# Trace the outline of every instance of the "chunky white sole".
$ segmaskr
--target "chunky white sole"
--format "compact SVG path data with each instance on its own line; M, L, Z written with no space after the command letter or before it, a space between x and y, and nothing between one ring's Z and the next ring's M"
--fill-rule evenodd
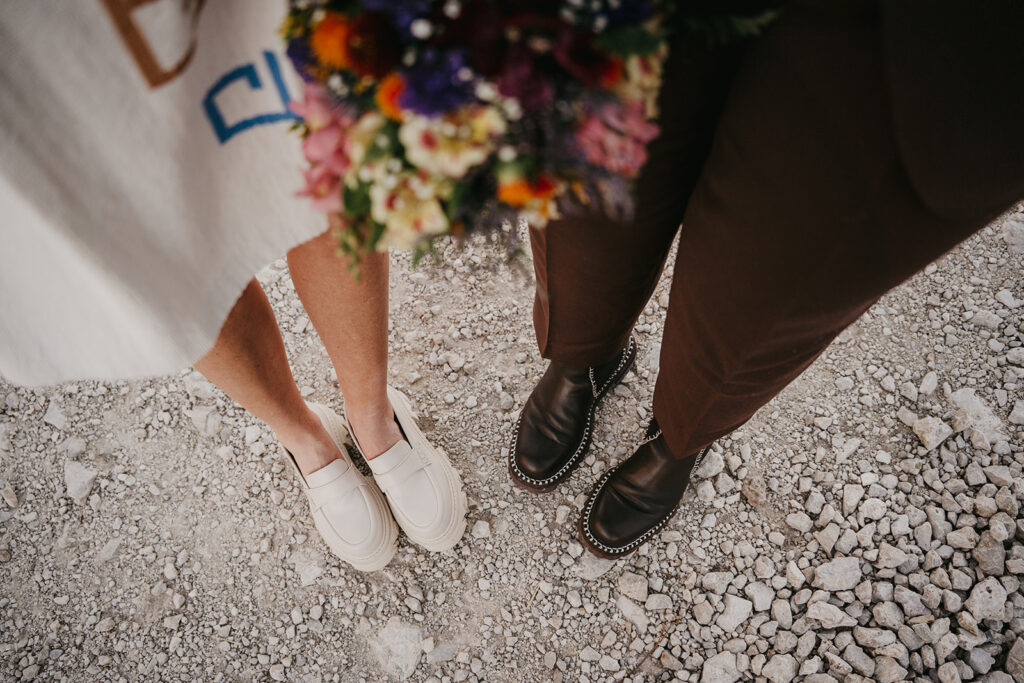
M379 540L371 550L356 554L341 541L335 538L328 523L318 518L324 514L320 512L312 512L313 521L322 539L336 556L358 570L367 572L380 570L388 564L397 552L398 527L382 493L373 479L364 477L355 470L354 471L368 491L370 499L382 526ZM345 444L347 440L347 431L344 420L327 407L314 403L308 403L309 407L318 417L329 435L342 453L347 456L348 450ZM282 458L291 466L304 492L308 490L306 482L291 455L281 446ZM349 456L350 466L354 467Z
M440 464L451 487L457 492L455 514L447 529L435 536L427 538L419 537L410 539L431 552L441 552L452 549L464 536L467 525L468 500L460 476L450 462L446 454L432 445L421 432L416 421L416 416L407 397L401 392L388 386L388 394L397 418L407 436L414 430L418 442L416 448L428 448L432 450Z

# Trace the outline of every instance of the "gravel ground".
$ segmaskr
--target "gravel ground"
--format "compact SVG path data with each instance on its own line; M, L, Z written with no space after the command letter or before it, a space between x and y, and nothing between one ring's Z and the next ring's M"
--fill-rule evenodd
M516 413L544 368L531 335L531 276L502 262L498 248L481 243L446 251L443 264L412 270L397 256L393 276L392 381L411 395L427 433L461 469L470 498L470 530L454 551L432 556L403 541L396 559L383 572L358 574L332 558L312 527L303 495L281 464L270 432L193 372L147 381L69 384L45 389L0 388L0 675L6 680L319 680L566 681L617 680L1024 681L1024 474L1024 212L998 222L888 296L841 336L811 368L740 430L715 446L674 522L635 556L615 563L591 558L575 539L575 517L598 473L630 453L648 420L668 287L664 280L638 323L639 365L604 403L587 464L556 492L536 497L512 486L506 472L507 439ZM335 377L280 261L260 274L274 304L303 394L341 409Z

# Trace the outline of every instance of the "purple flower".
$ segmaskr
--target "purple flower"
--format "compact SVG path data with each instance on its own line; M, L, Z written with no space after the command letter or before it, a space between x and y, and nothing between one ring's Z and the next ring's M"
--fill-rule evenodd
M415 66L402 73L406 86L399 101L401 107L426 116L435 116L454 110L470 101L473 96L473 79L464 77L472 74L467 66L464 52L460 50L440 51L428 48L422 51Z
M292 39L287 45L286 52L295 69L305 82L310 83L316 82L315 76L310 73L309 66L315 63L315 58L304 35Z
M538 56L524 46L515 45L508 52L497 83L498 88L502 95L517 99L527 111L540 109L550 104L554 97L554 89L549 76L537 67Z
M364 9L385 13L389 16L393 25L399 33L406 37L412 37L411 26L416 19L428 17L431 12L433 1L429 0L363 0Z
M652 3L647 1L641 2L632 1L634 2L623 2L618 9L609 9L606 13L609 26L614 26L622 24L627 24L638 25L649 19L653 12Z

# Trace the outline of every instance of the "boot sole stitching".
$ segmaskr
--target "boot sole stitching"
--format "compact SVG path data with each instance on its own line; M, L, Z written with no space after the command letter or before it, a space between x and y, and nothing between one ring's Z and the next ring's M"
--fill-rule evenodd
M514 477L531 489L546 487L541 492L549 491L563 479L568 477L576 466L584 453L588 450L592 436L591 429L599 404L610 388L620 380L635 357L637 346L635 338L631 336L623 357L613 373L594 397L584 429L580 444L560 470L550 477L543 479L536 479L522 472L515 461L515 454L522 417L521 411L514 428L509 453L509 468ZM590 374L592 387L594 387L592 368Z
M606 473L588 499L584 514L581 518L580 526L587 539L593 546L609 555L621 555L629 552L644 542L652 535L664 527L667 523L677 512L681 504L681 497L679 503L653 527L648 530L638 538L624 546L615 547L606 545L594 537L590 529L590 519L593 507L598 496L611 476L618 470L620 466L617 466ZM699 453L691 471L698 467L711 447L707 446Z

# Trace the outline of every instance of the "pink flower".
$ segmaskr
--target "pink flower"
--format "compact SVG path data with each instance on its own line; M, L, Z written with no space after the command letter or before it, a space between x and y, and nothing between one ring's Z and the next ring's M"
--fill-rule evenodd
M294 100L289 103L289 109L295 114L303 119L311 131L316 131L334 122L337 118L332 110L326 89L316 83L306 83L304 90L304 100L301 102Z
M302 147L305 156L312 166L322 166L339 176L343 176L351 165L350 160L345 151L346 140L341 128L335 124L311 133L303 141Z
M341 146L343 134L340 126L332 125L328 127L322 127L309 133L303 141L302 148L306 159L312 163L318 163L331 157Z
M589 162L628 177L636 177L647 158L646 145L660 133L659 127L645 118L643 102L635 101L627 104L608 103L587 117L577 131L577 139L584 154Z
M290 109L297 115L302 117L307 127L307 133L302 144L303 153L310 166L303 171L307 185L297 194L310 197L313 209L327 213L334 213L342 210L342 179L353 165L348 152L349 147L348 132L353 130L354 119L342 109L332 105L327 91L319 84L307 83L304 90L304 101L290 103Z
M624 133L628 131L632 137L645 144L655 138L659 132L659 127L646 119L643 102L633 101L620 106L606 105L602 110L602 115L606 123L612 127Z
M325 213L333 213L340 212L342 208L341 177L326 164L320 164L303 171L306 182L306 187L299 191L297 195L310 197L313 209Z

